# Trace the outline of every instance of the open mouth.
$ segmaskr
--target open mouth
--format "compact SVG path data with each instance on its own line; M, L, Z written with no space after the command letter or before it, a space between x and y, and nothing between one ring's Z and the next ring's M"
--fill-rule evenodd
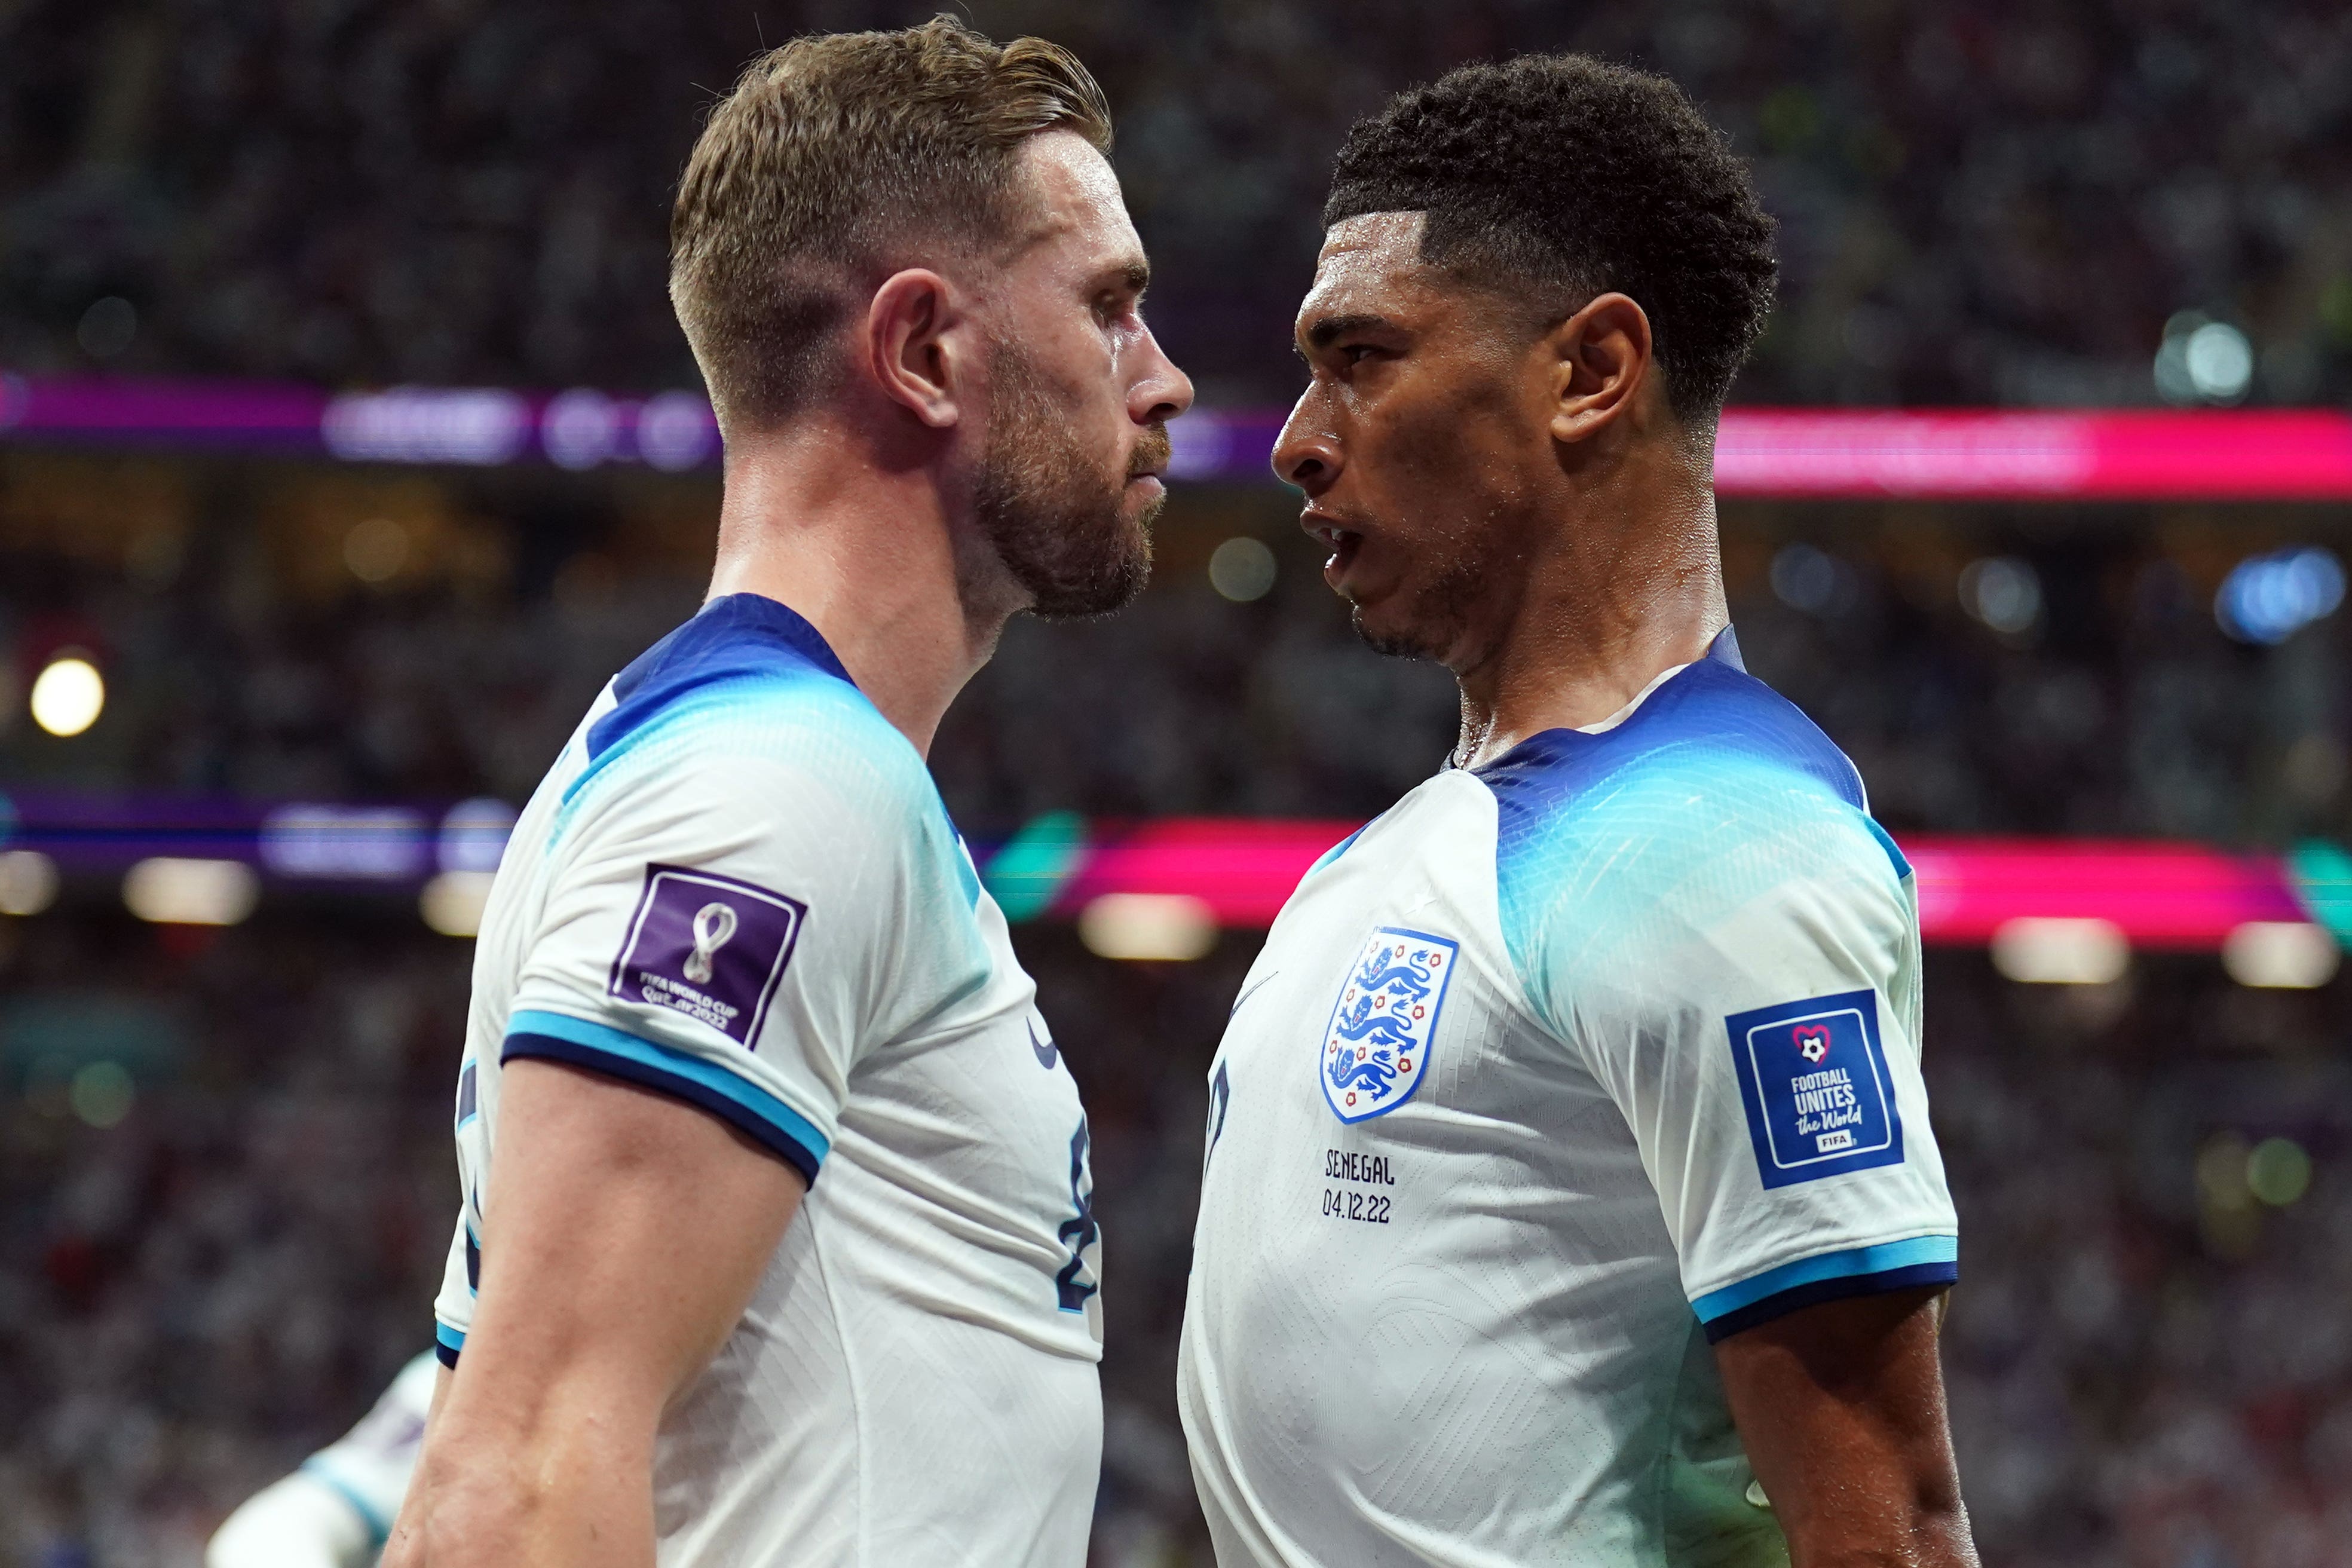
M1343 576L1360 552L1363 537L1360 533L1327 521L1309 524L1308 532L1325 545L1328 554L1324 569L1327 579L1335 581Z

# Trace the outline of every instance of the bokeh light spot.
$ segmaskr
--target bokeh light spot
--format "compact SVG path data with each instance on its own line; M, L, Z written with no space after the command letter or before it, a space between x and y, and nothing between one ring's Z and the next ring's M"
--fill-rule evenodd
M79 655L65 654L52 660L37 677L30 693L30 710L37 725L51 735L65 739L80 734L91 727L102 712L106 698L105 681L94 664Z

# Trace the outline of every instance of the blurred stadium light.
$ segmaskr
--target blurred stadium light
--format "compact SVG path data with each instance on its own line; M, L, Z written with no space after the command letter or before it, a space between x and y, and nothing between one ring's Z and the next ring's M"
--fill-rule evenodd
M39 914L53 903L58 893L58 879L56 863L47 856L33 849L0 850L0 914L23 917Z
M1994 631L2011 637L2029 632L2042 617L2042 595L2039 576L2028 561L2006 556L1974 561L1962 570L1958 583L1959 597L1969 613Z
M2318 925L2302 921L2249 921L2233 930L2224 941L2221 951L2223 968L2238 984L2254 988L2308 989L2326 984L2340 967L2341 948L2329 932Z
M69 651L49 661L34 680L29 695L29 708L36 723L51 735L67 739L82 733L93 725L103 710L106 696L104 678L89 658L77 651Z
M426 881L418 895L419 912L425 924L438 934L468 939L478 935L495 877L493 871L458 869L442 871Z
M411 881L424 874L428 844L423 814L405 808L297 803L269 810L259 826L257 847L260 863L278 877L320 880Z
M2285 976L2311 972L2312 941L2352 924L2352 858L2327 843L2305 844L2289 857L2242 854L2174 843L1918 835L1898 841L1915 871L1923 935L1929 943L1982 947L2018 920L2101 921L2135 947L2217 952L2236 940L2243 952L2232 973ZM92 796L60 790L17 794L11 847L87 874L118 873L134 863L249 867L277 882L364 893L371 888L415 891L441 874L479 880L446 882L427 922L447 933L467 924L458 889L485 889L515 818L511 805L485 796L448 806L256 804L213 796ZM1010 920L1076 919L1104 897L1129 894L1191 900L1218 928L1265 929L1313 865L1360 827L1348 819L1172 817L1126 823L1051 812L1003 840L972 845L975 866ZM2247 979L2249 984L2320 984L2320 980Z
M1991 933L1990 947L1993 966L2007 979L2025 984L2106 984L2121 978L2129 965L2131 947L2122 929L2114 921L2097 918L2020 916L2004 921Z
M2215 598L2215 617L2223 631L2238 640L2266 646L2281 643L2297 630L2333 613L2343 603L2346 583L2342 563L2332 552L2318 546L2303 546L2248 558L2229 572Z
M248 917L259 900L259 882L251 868L238 860L160 857L139 861L126 873L122 886L123 902L135 917L152 923L209 926L236 925Z
M1915 411L1731 407L1723 416L1716 453L1717 487L1723 495L1820 499L1905 497L2027 500L2352 499L2352 415L2314 410ZM411 387L340 394L277 384L8 376L0 384L0 438L15 442L338 458L348 461L492 466L536 458L576 469L637 463L673 472L716 463L719 453L716 422L701 395L678 389L639 398L577 387L548 395L506 389ZM1171 424L1171 477L1184 480L1271 484L1267 458L1285 414L1268 409L1197 409Z
M1227 539L1212 553L1208 570L1213 587L1225 599L1238 603L1253 602L1264 597L1273 587L1279 569L1274 553L1261 540L1244 535Z
M1205 900L1180 893L1116 892L1101 895L1088 901L1078 915L1077 927L1082 943L1098 957L1122 961L1192 962L1203 957L1215 947L1220 925Z
M518 817L516 809L502 800L487 796L460 801L442 816L435 850L437 866L445 872L495 873L507 840Z

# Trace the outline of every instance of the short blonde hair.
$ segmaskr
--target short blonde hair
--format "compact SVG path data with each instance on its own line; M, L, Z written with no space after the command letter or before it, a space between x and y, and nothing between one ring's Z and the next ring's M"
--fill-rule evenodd
M869 289L898 267L983 249L1015 216L1006 174L1021 143L1047 130L1073 130L1107 154L1112 136L1108 102L1087 69L1066 48L1032 37L1000 45L943 15L919 27L799 38L756 58L710 114L685 170L671 219L670 296L724 429L771 426L802 409L831 384L838 367L832 343L861 286Z

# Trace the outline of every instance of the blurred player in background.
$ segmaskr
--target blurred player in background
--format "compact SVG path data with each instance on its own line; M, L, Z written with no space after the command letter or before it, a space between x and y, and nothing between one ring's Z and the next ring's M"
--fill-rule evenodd
M1080 1564L1086 1554L1100 1451L1099 1323L1087 1130L1075 1087L923 762L940 717L1014 615L1092 616L1125 604L1146 580L1167 434L1192 393L1139 316L1147 265L1110 167L1108 105L1074 57L1034 38L999 47L946 17L908 31L803 38L760 58L712 115L685 172L673 221L672 294L727 441L717 570L704 611L614 678L520 817L485 913L457 1111L465 1205L436 1314L446 1375L386 1562L404 1568L545 1564Z
M366 1417L341 1440L308 1458L299 1469L262 1489L231 1514L208 1543L205 1568L364 1568L376 1560L411 1480L436 1382L436 1355L426 1351L405 1364Z
M1202 1500L1225 1568L1388 1563L1972 1563L1948 1435L1936 1342L1940 1294L1956 1278L1957 1228L1920 1079L1920 947L1910 868L1869 816L1857 771L1796 709L1743 672L1727 618L1710 478L1717 414L1772 299L1771 226L1729 148L1672 83L1570 56L1458 69L1356 127L1339 155L1318 272L1297 326L1312 377L1276 450L1361 635L1381 651L1440 660L1458 677L1463 721L1454 763L1311 870L1273 927L1213 1062L1207 1164L1182 1345L1181 1398Z

